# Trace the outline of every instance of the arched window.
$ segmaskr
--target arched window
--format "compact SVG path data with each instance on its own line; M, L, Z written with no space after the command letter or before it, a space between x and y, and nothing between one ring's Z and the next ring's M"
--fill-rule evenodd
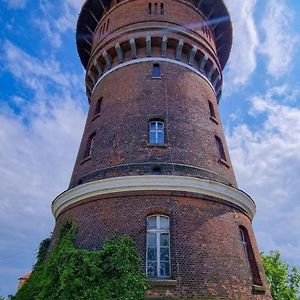
M243 247L243 249L248 265L249 265L253 281L253 284L256 285L262 286L262 283L261 279L257 265L253 250L251 244L249 236L247 229L243 226L239 226L240 235L241 243Z
M94 134L91 134L88 140L85 151L85 158L89 157L90 156L91 156L94 145L95 140L96 136L96 133L92 133Z
M217 147L219 154L221 160L226 161L225 151L224 150L222 142L220 138L221 137L215 136L216 142Z
M147 218L147 251L146 255L147 265L147 276L150 278L169 278L171 273L170 268L170 226L169 217L162 215L152 215Z
M101 107L103 98L102 97L97 101L95 110L94 115L96 115L100 114L101 110Z
M160 78L161 76L160 72L160 68L159 64L153 64L152 75L153 78Z
M161 145L159 144L164 144L164 122L160 121L151 121L149 124L149 143L154 145L156 144Z

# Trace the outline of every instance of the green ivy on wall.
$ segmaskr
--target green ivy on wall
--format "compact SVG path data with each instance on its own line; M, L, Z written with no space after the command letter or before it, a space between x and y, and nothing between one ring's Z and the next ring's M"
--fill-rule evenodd
M140 265L140 259L139 255L135 249L134 241L129 237L125 236L118 240L109 240L105 242L100 250L94 251L76 248L74 244L76 229L69 221L61 229L60 238L57 244L47 257L46 255L50 242L49 240L45 240L41 243L39 252L37 257L37 261L29 280L16 294L15 299L20 300L84 300L90 299L97 300L140 300L144 298L147 288L145 277Z

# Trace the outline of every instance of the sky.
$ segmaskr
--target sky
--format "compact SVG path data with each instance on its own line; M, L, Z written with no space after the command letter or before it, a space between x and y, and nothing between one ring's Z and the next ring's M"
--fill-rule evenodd
M0 295L14 294L17 286L17 279L32 268L40 241L50 236L54 226L54 219L51 213L51 203L55 197L67 188L78 150L88 106L84 88L84 73L75 47L75 32L76 22L83 0L0 0L0 196ZM300 103L300 33L300 19L296 16L300 9L300 0L225 0L232 18L234 32L233 47L229 61L224 71L224 91L219 105L229 149L239 187L252 196L258 206L253 225L260 251L279 250L288 263L300 267Z

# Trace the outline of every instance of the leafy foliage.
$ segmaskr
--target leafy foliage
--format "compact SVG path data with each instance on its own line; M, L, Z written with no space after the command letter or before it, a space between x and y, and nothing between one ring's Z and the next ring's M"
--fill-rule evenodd
M42 263L46 259L48 248L49 248L51 239L49 238L45 239L40 243L40 244L37 256L37 261L34 267L34 268Z
M268 255L261 253L262 259L267 278L269 282L273 300L295 300L299 299L298 294L300 291L300 273L296 267L291 268L289 265L281 260L280 253L279 251L273 251Z
M15 300L22 300L26 299L35 300L67 300L71 299L78 300L94 299L109 300L115 299L124 300L139 300L143 299L147 288L144 275L140 267L140 258L134 247L134 242L130 237L125 236L119 240L110 240L104 243L103 247L98 251L94 251L79 249L74 246L74 242L76 230L72 224L66 223L62 228L61 233L61 237L56 246L51 252L49 256L37 263L28 282L17 292Z

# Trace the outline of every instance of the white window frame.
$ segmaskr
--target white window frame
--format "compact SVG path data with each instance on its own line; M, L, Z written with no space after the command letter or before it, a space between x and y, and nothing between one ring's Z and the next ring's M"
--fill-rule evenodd
M149 143L155 145L163 145L165 142L164 124L164 122L162 121L156 120L158 121L150 121L149 124ZM160 132L161 134L162 132L163 138L162 142L160 142L158 137ZM155 135L155 139L153 142L151 139L151 133L154 133ZM162 129L159 129L159 124L162 124ZM152 125L155 124L155 129L152 129Z
M146 246L146 272L148 277L151 278L161 278L165 279L171 277L171 262L170 241L170 220L169 216L163 215L151 215L147 217L147 225ZM156 257L157 261L156 268L157 277L149 277L148 270L148 233L154 233L156 236ZM160 235L163 234L168 234L168 248L169 262L168 260L169 266L169 276L162 276L160 273L160 263L161 265L160 252L161 247L160 244ZM168 223L169 223L168 229L161 229L160 226L160 219L161 217L166 218L168 219ZM149 229L148 226L148 219L154 217L155 217L156 221L156 228Z

